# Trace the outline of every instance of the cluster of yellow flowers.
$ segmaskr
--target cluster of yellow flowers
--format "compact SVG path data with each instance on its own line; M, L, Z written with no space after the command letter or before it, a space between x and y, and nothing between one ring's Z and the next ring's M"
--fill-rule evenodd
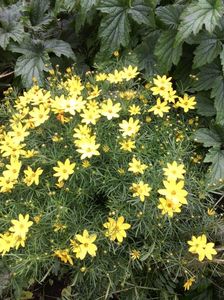
M19 214L19 219L17 220L11 220L12 225L9 229L8 231L3 234L0 234L0 253L3 255L10 251L11 247L12 248L18 249L20 246L24 247L27 236L28 230L29 232L29 227L32 226L33 222L29 220L29 216L27 213L24 217L22 214Z
M183 164L179 164L175 161L174 160L172 164L168 163L167 168L163 168L164 174L167 178L163 182L165 189L159 189L157 192L166 198L159 198L160 203L157 207L162 210L162 214L168 214L169 217L173 217L174 212L175 213L180 213L181 211L181 207L183 204L187 204L186 195L187 197L188 192L183 188L184 186L184 175L182 175L186 172Z
M147 111L152 112L156 115L158 115L161 117L171 109L171 105L170 107L169 104L172 104L174 108L181 108L185 111L183 112L187 112L191 109L194 109L196 104L195 97L190 97L185 93L183 98L176 95L176 91L174 90L172 86L171 77L167 78L164 74L162 77L158 75L157 78L153 78L153 82L154 86L149 89L153 92L153 95L158 95L164 99L162 101L161 98L158 98L156 104Z
M198 254L198 257L199 261L203 261L206 256L209 260L212 260L212 255L216 255L217 253L217 252L214 248L214 246L215 244L211 242L207 243L207 238L205 234L200 235L202 236L195 237L197 236L192 236L192 238L188 243L190 246L188 251L194 254Z
M96 256L97 247L94 243L97 237L97 234L90 234L85 228L82 235L78 234L75 235L75 238L70 240L71 250L75 255L75 258L82 260L89 254L92 257ZM117 221L112 218L108 217L108 221L102 225L106 228L105 236L109 238L112 242L113 241L117 240L120 244L126 236L126 231L132 226L129 224L124 222L124 216L119 216ZM60 258L63 262L67 263L68 261L73 266L73 260L71 255L69 249L60 249L55 251L54 250L54 255Z

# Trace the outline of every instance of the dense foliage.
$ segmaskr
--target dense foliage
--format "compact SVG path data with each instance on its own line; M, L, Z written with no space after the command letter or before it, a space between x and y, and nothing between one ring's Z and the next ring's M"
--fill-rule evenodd
M210 150L204 162L212 163L209 176L209 184L216 184L224 178L223 126L224 122L224 77L223 73L224 59L223 35L224 23L224 5L222 0L184 0L168 1L146 0L96 0L86 1L72 0L54 1L37 0L33 1L4 1L0 13L0 50L2 77L6 79L6 83L13 70L16 77L21 79L23 86L30 87L34 76L40 84L44 85L44 74L58 63L64 69L76 59L78 69L81 73L94 66L101 70L110 69L117 58L112 55L115 50L121 61L127 64L132 63L136 64L144 73L145 78L149 78L156 74L163 74L169 72L176 80L177 90L181 93L186 92L195 93L198 101L198 112L212 120L210 128L199 131L195 138L205 145L210 139L219 141Z
M1 226L0 249L2 256L2 295L6 295L11 287L11 298L20 299L22 291L32 288L34 283L43 282L54 275L65 280L67 299L107 299L113 295L122 299L144 299L152 297L163 299L170 297L180 298L190 287L189 297L208 294L215 297L218 291L208 289L211 283L210 278L218 278L222 273L222 216L216 213L215 202L207 188L201 163L202 156L195 149L190 137L199 124L198 117L190 113L196 106L195 96L177 95L170 78L157 76L152 84L145 82L145 87L138 82L138 69L130 66L110 73L87 73L84 82L69 69L63 78L51 71L48 77L47 90L35 85L21 96L11 89L7 93L1 112L4 123L1 127L1 174L0 181L1 203Z

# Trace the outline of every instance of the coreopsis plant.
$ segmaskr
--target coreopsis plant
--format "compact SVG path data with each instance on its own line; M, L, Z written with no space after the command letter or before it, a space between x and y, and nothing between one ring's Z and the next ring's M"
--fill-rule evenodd
M88 73L81 79L71 68L63 77L51 71L45 90L35 84L21 95L8 94L2 106L2 124L0 128L0 190L1 198L0 207L1 219L0 253L6 269L10 271L9 282L13 296L18 297L24 288L32 290L37 282L42 282L54 276L66 279L66 284L74 291L76 299L106 299L114 294L121 299L143 299L160 296L161 292L174 296L197 285L204 274L210 278L221 260L219 229L222 221L206 186L200 163L201 159L190 138L198 124L198 118L194 113L196 98L192 95L177 95L171 77L156 76L152 82L138 81L139 72L135 66L128 66L109 73Z

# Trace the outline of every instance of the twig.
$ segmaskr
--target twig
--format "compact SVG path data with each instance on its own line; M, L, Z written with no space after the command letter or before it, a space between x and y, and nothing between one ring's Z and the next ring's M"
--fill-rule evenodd
M14 71L10 71L12 72L4 73L0 74L0 79L8 76L14 73Z

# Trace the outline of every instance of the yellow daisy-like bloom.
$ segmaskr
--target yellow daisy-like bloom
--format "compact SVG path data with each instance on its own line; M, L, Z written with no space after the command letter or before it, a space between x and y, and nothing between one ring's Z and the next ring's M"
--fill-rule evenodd
M122 70L120 73L119 71L115 69L114 73L109 73L107 76L107 80L111 83L119 83L123 81L123 74Z
M196 103L195 97L190 97L186 94L185 93L183 98L179 97L177 98L179 99L177 103L176 104L177 107L180 107L184 109L184 112L187 112L192 109L195 109Z
M140 257L140 251L134 249L134 251L133 249L130 253L130 256L133 261L136 260L138 260Z
M96 81L105 81L107 78L107 74L103 73L100 73L95 76Z
M120 142L119 143L121 147L120 148L125 151L132 152L132 150L136 148L135 143L136 142L130 139L126 140L124 140Z
M137 158L133 157L131 163L130 161L128 171L133 172L135 174L143 174L144 172L148 167L147 165L141 163L141 161L136 159Z
M13 225L13 226L9 228L9 231L13 232L15 236L19 236L20 237L25 238L25 237L29 230L29 227L31 227L33 223L32 221L29 221L29 214L27 214L24 216L21 214L19 214L19 219L17 220L14 219L10 221Z
M153 80L154 86L150 88L153 93L153 95L159 95L165 98L167 98L169 97L169 93L172 89L172 83L170 82L172 78L171 77L167 78L165 75L161 77L161 76L158 75L156 79L155 77Z
M163 117L164 113L167 113L170 109L170 107L166 104L168 104L167 101L165 101L161 102L160 98L158 98L157 101L156 105L155 105L148 110L148 112L153 112L155 116L156 115L160 115L158 116Z
M122 74L123 80L124 78L127 82L128 81L136 77L139 73L137 70L137 67L132 67L130 64L127 68L125 66L123 69Z
M212 255L216 255L217 253L217 252L214 248L215 243L207 243L207 238L205 234L201 234L203 235L196 237L194 236L193 235L191 240L187 242L190 246L188 251L194 254L198 254L198 257L199 261L203 261L206 256L209 260L212 260Z
M22 125L22 123L16 123L18 124L14 125L11 126L13 131L9 131L8 134L13 138L16 143L20 143L24 141L25 137L26 137L30 134L27 130L27 126Z
M88 124L86 125L91 124L95 125L98 120L99 119L101 115L100 116L100 111L99 109L95 109L90 108L86 109L83 109L83 113L79 115L82 117L82 121L81 122L86 124Z
M167 168L163 168L164 174L167 178L167 180L171 180L184 179L183 173L184 174L186 172L183 164L179 164L179 166L176 161L171 162L173 163L167 163Z
M165 187L165 189L160 189L159 188L158 193L164 196L168 199L177 204L179 203L183 204L187 204L186 195L187 197L188 193L187 191L183 189L184 185L184 181L182 180L178 182L172 180L170 181L163 181L163 183Z
M127 230L131 227L131 225L127 223L124 223L124 218L125 217L121 216L117 219L117 221L112 218L108 217L108 222L104 223L103 226L107 229L105 233L105 234L110 240L115 241L117 238L117 241L121 243L126 236L127 236L126 231Z
M106 116L108 120L111 120L113 118L118 118L119 116L118 112L121 110L121 107L120 103L118 103L114 104L111 99L109 99L102 103L101 108L101 115Z
M87 98L88 99L90 99L88 100L96 98L100 95L101 91L102 90L99 90L98 86L93 87L93 90L92 90Z
M55 256L61 259L62 262L71 264L72 265L73 265L73 261L70 255L69 256L69 251L68 249L64 249L62 250L58 250L54 251L54 256Z
M7 232L3 234L0 234L0 252L2 255L3 256L10 251L10 249L14 247L15 243L14 242L14 235L11 233Z
M39 177L43 172L43 170L41 168L37 168L36 171L33 171L32 168L28 166L26 170L24 170L24 172L25 176L24 181L27 186L31 186L34 182L35 185L39 185Z
M31 120L34 124L35 128L36 127L42 124L47 120L48 120L49 116L50 110L49 108L44 108L46 107L42 104L38 107L34 107L32 111L30 111L29 115L31 116Z
M180 213L181 211L181 203L176 203L171 200L163 198L159 198L160 203L157 207L161 210L162 210L162 215L167 214L168 214L169 217L173 217L173 214L176 213Z
M151 189L152 190L150 186L147 184L146 184L142 181L138 182L140 183L132 183L132 187L131 185L130 189L133 193L133 197L139 197L142 202L144 202L146 196L147 198L150 194Z
M58 177L58 181L60 182L68 179L70 175L74 173L74 169L76 165L76 163L71 163L69 159L66 159L64 163L60 161L57 161L58 166L57 167L53 167L54 171L57 173L53 174L54 177Z
M18 178L19 174L22 164L22 162L17 159L19 158L15 158L11 157L10 160L10 164L6 164L6 166L5 166L7 170L3 171L3 176L9 178L11 180L16 180Z
M141 110L140 106L134 104L130 106L128 110L128 111L132 117L132 115L137 115L141 114Z
M190 289L191 285L192 287L193 282L195 282L195 278L193 277L190 278L185 282L183 286L185 291Z
M73 246L73 252L76 253L76 258L78 258L81 260L82 260L86 257L87 253L91 256L93 257L96 256L97 247L94 243L97 237L97 235L95 234L90 235L87 230L84 230L82 235L78 234L75 237L79 244L75 245L71 239L71 242Z
M128 121L124 120L119 124L120 130L121 132L122 130L122 136L126 137L127 136L131 136L129 137L136 135L138 132L140 128L139 121L140 120L134 120L131 116Z
M96 144L96 137L94 136L89 136L91 137L82 138L82 139L78 141L77 145L78 149L76 151L80 153L81 153L81 160L85 159L86 158L90 158L95 155L100 155L99 151L97 150L100 146L100 144Z

